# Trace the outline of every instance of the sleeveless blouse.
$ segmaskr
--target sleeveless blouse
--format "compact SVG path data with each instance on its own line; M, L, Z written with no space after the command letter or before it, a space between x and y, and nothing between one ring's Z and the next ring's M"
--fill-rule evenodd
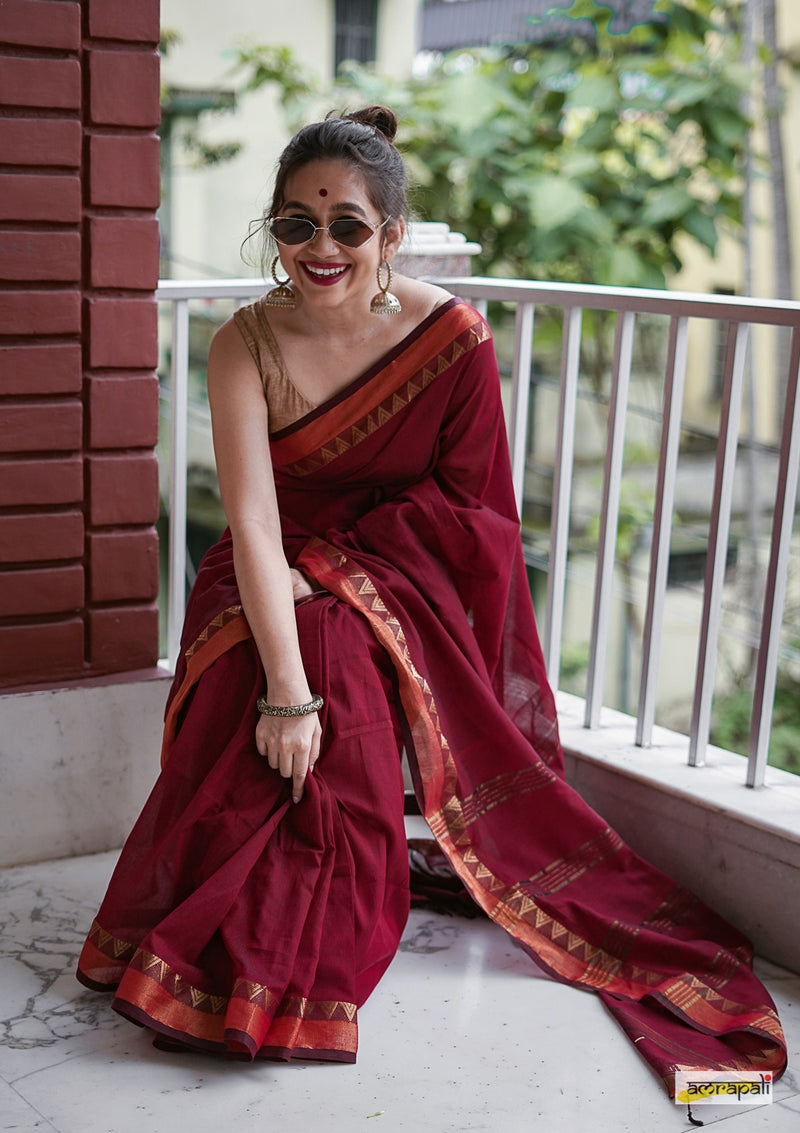
M234 322L242 336L254 360L260 374L269 416L269 433L273 434L292 424L316 408L295 386L290 377L264 308L263 297L253 303L234 312Z
M317 407L298 390L288 373L282 353L270 325L263 296L251 304L235 311L234 320L254 360L260 374L268 411L270 436L299 420ZM444 296L435 303L433 311L451 300L451 296Z

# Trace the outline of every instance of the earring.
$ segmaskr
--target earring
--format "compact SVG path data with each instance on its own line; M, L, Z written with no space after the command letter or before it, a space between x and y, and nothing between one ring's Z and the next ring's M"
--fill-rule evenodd
M389 261L384 261L377 267L377 281L379 292L372 299L370 303L370 312L374 314L384 314L395 315L400 313L402 309L400 302L389 290L392 279L392 271ZM385 286L381 281L381 272L385 265L387 272L387 280Z
M296 297L291 287L289 277L282 282L278 279L276 272L279 256L275 256L271 266L271 273L276 286L268 292L263 301L265 305L275 308L290 309L296 309Z

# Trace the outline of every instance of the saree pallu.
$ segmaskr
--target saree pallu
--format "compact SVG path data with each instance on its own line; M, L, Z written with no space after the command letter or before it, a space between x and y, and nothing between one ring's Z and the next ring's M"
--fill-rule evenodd
M787 1059L775 1005L753 973L748 941L689 892L636 856L563 780L554 702L546 679L521 550L493 346L486 323L473 309L454 299L439 309L376 366L326 404L270 439L287 558L323 589L296 609L310 685L324 694L322 755L301 804L290 806L287 786L254 755L255 702L264 680L239 604L228 534L205 558L189 603L181 657L168 706L162 777L124 851L80 963L81 978L92 986L115 988L117 1009L178 1041L248 1056L354 1058L356 1013L396 950L408 904L408 860L403 837L398 748L404 744L421 810L453 869L476 903L556 978L596 991L670 1090L678 1068L783 1071Z

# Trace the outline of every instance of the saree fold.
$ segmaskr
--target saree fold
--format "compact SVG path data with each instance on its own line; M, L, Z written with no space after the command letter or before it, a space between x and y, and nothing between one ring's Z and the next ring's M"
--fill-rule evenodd
M783 1071L786 1048L773 1002L753 973L747 940L687 891L635 855L563 780L555 710L539 644L521 550L493 345L485 321L467 305L453 299L346 391L270 439L287 559L323 588L296 608L310 686L324 693L322 754L302 804L290 806L287 785L261 763L254 749L255 699L264 690L262 671L240 606L228 533L203 561L189 604L182 652L168 706L162 775L125 849L79 966L90 986L115 988L117 1009L173 1040L244 1056L355 1058L356 1013L396 951L408 908L408 860L403 831L399 750L404 744L422 813L452 868L475 902L556 978L595 990L669 1089L680 1068Z

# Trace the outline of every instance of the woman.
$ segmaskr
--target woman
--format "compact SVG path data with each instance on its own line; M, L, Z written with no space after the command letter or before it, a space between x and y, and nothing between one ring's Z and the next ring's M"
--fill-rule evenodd
M405 170L393 143L396 121L386 108L371 108L300 130L282 155L266 224L289 280L222 326L211 347L208 377L218 472L229 529L202 563L188 606L183 646L167 711L163 772L124 851L81 958L79 976L88 986L114 990L117 1011L155 1029L157 1045L215 1051L231 1056L355 1060L356 1014L396 952L407 914L409 890L400 753L405 745L421 809L445 854L475 901L556 977L597 990L668 1085L679 1066L783 1070L786 1051L773 1003L750 969L750 946L735 930L630 851L563 781L553 698L546 682L521 552L493 347L485 321L466 304L425 283L399 278L391 295L391 263L404 233Z

